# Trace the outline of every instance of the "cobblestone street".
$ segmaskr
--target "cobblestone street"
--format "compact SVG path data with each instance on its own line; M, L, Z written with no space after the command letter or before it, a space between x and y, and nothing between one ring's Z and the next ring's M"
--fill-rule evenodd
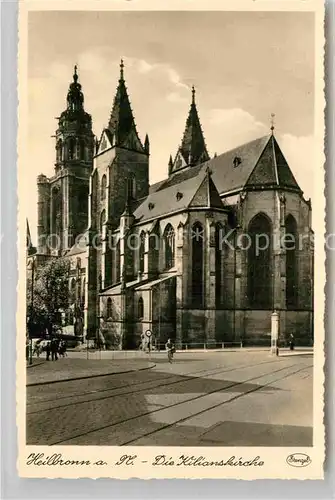
M297 351L291 356L286 353L278 357L271 357L268 351L247 351L198 352L177 353L173 363L169 365L165 353L152 354L150 358L82 360L76 353L70 353L68 358L28 368L28 383L27 392L27 444L42 445L144 445L191 446L312 446L312 378L313 357L311 353ZM96 376L89 378L83 378L92 374ZM58 372L56 379L52 372Z

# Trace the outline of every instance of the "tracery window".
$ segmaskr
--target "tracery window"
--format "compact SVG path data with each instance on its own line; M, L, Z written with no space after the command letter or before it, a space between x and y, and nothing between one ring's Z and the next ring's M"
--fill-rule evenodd
M165 229L163 237L164 244L165 260L165 269L169 269L175 266L175 233L173 228L171 224L168 224Z
M248 292L249 306L258 309L272 309L273 286L272 267L272 229L270 220L265 214L259 213L250 221L248 233L249 237L248 262Z
M287 308L293 308L297 305L298 293L298 273L297 250L298 239L297 236L297 224L295 218L289 214L285 221L285 238L286 260L286 304Z
M192 227L192 295L192 303L194 307L203 307L204 299L204 265L203 261L204 257L204 232L202 224L200 222L196 222Z
M106 175L104 175L102 176L101 185L101 201L105 200L106 196L106 190L107 180Z
M222 305L222 251L223 231L223 227L219 222L215 228L215 287L216 305L218 306Z
M144 266L145 248L145 233L142 231L140 235L139 257L139 269L142 274L144 271Z

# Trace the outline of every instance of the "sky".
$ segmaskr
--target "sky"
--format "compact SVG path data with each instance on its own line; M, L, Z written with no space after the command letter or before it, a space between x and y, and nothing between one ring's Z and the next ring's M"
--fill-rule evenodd
M191 101L191 86L195 86L198 111L208 149L210 155L219 154L241 144L270 133L271 113L275 114L275 135L290 166L306 198L313 198L314 70L314 22L313 13L273 12L70 12L29 12L28 41L28 150L31 173L30 198L28 217L32 237L36 242L37 206L36 178L41 172L50 177L54 172L56 118L66 107L66 96L72 77L74 64L78 65L79 78L85 97L85 108L92 116L94 133L99 137L103 128L108 122L118 81L120 59L123 58L125 66L124 74L139 135L143 141L147 132L150 140L150 183L166 178L169 156L174 156L181 141Z

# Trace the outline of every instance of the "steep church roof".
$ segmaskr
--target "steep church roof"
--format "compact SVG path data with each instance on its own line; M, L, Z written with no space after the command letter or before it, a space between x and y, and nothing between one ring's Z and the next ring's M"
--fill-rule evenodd
M193 166L198 165L210 159L207 150L201 126L195 101L195 90L193 86L192 91L192 100L190 109L186 123L184 134L174 162L172 162L171 156L169 162L169 173L171 173L187 166Z
M220 195L222 195L241 190L246 187L250 188L260 186L288 188L301 191L273 134L271 134L257 139L242 145L215 157L201 165L174 173L158 186L158 192L197 176L201 171L209 167L212 172L212 179Z
M124 78L124 65L121 59L119 81L115 96L111 113L108 125L108 129L114 138L115 145L120 146L124 146L134 148L144 152L144 148L138 136L134 118Z
M167 214L182 211L191 208L201 208L224 209L225 207L213 182L210 171L207 168L201 175L197 175L180 183L170 186L165 189L152 192L137 208L134 213L136 220L140 222L161 217Z

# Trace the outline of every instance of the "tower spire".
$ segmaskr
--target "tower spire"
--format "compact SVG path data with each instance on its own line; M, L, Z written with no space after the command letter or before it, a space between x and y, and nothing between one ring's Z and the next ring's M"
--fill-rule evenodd
M74 68L74 73L73 77L74 83L77 83L78 79L77 69L78 69L77 65L75 65Z
M176 160L175 170L184 166L193 166L198 165L210 159L207 150L201 126L195 101L195 89L192 85L192 93L191 104L181 145L178 152Z
M111 113L108 125L108 129L113 136L116 146L122 146L142 152L145 152L145 148L142 144L138 136L134 118L130 103L124 78L124 64L123 59L121 59L120 66L120 75Z

